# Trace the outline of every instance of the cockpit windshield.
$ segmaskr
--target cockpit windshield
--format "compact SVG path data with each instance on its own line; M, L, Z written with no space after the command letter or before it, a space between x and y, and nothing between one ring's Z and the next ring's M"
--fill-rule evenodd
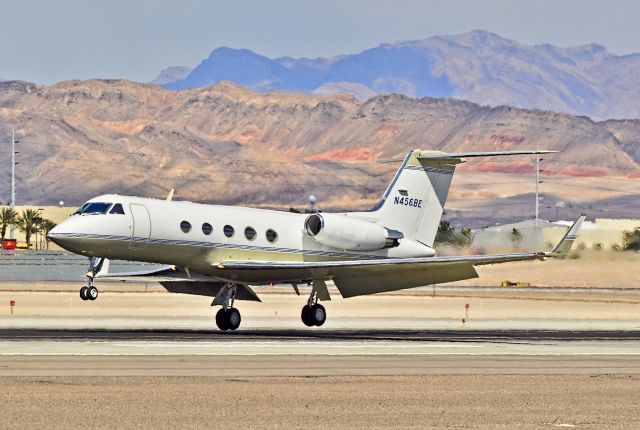
M81 214L85 207L86 208L89 204L90 203L85 203L72 214L72 216Z
M76 214L85 215L106 214L111 207L113 203L97 202L88 202L79 208L74 214L75 216Z

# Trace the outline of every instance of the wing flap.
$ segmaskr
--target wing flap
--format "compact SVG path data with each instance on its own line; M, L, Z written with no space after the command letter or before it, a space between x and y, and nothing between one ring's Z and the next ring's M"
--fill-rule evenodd
M333 278L336 286L344 298L376 293L400 290L434 284L474 278L478 277L475 267L467 263L456 263L442 266L438 266L437 270L417 269L404 270L400 273L396 272L374 273L376 272L338 275Z

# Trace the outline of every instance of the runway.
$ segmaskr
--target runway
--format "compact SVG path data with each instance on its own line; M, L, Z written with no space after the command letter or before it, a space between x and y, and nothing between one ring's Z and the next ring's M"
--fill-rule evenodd
M94 303L81 303L76 293L11 292L0 299L17 299L15 314L0 316L0 375L2 379L0 427L57 428L132 426L146 428L190 427L197 428L216 426L240 428L299 428L302 422L320 428L375 428L403 427L408 428L510 428L516 422L524 428L554 428L562 425L597 429L638 427L637 399L640 394L640 330L637 298L624 302L617 293L602 298L580 293L586 300L562 299L554 300L438 297L388 295L330 302L331 317L322 328L303 328L299 318L299 298L278 293L264 294L263 304L242 303L243 323L237 332L221 332L213 327L212 313L207 298L173 296L163 293L105 293ZM466 325L461 322L465 302L472 305Z
M284 342L307 341L314 340L328 342L356 341L425 342L510 343L521 343L547 341L563 342L592 341L640 341L640 330L471 330L467 329L455 330L408 330L362 329L342 330L293 329L255 329L232 331L208 330L158 329L19 329L0 329L0 341L45 341L53 339L57 341L145 341L149 342L160 341L178 342L183 341L206 341Z
M606 368L608 373L640 374L640 331L449 330L249 330L234 332L195 330L108 330L2 329L0 336L0 375L106 375L162 375L185 376L200 374L250 375L259 376L441 374L593 373Z

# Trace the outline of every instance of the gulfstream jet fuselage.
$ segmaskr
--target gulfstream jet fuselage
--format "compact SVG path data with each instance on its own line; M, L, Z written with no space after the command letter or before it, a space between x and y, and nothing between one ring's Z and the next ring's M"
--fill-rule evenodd
M164 269L139 274L163 276L161 283L168 291L214 296L214 303L222 306L215 319L220 329L236 329L240 323L240 314L233 305L235 300L259 300L250 286L271 283L291 283L297 292L297 285L304 283L312 284L312 292L302 311L302 320L307 325L322 325L326 317L325 308L317 301L331 299L325 281L333 281L343 297L370 294L477 277L476 265L545 258L559 255L567 251L583 218L579 219L553 253L528 253L487 256L435 257L433 244L455 168L465 157L545 153L549 151L521 151L501 153L477 153L455 154L415 150L408 154L376 207L368 212L301 214L244 207L235 207L115 195L104 195L91 199L49 233L49 238L63 248L91 258L87 286L81 289L81 298L92 301L99 295L93 279L104 273L104 263L110 259L138 261L165 264Z

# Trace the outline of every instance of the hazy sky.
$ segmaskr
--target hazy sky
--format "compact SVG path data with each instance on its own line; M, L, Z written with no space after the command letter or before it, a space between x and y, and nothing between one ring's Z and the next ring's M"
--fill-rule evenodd
M236 0L221 1L189 0L172 1L162 0L0 0L0 77L46 83L74 79L125 77L132 80L149 81L163 68L174 65L195 66L215 48L221 46L247 48L268 56L301 56L314 57L358 52L385 42L424 38L435 35L463 33L475 29L484 29L527 44L549 43L566 46L598 42L617 54L640 52L640 0L444 0L440 1L416 0L325 0L317 1L289 0L256 1Z

